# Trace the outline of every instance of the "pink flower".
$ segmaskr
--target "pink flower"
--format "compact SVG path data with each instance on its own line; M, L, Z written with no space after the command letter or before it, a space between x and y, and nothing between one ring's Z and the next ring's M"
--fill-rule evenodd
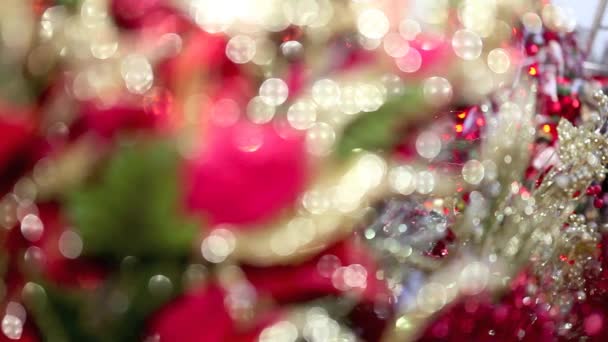
M254 289L257 302L265 305L264 310L257 311L251 321L236 324L226 309L226 290L214 284L184 295L170 303L156 313L149 321L147 332L148 336L155 336L166 342L256 341L263 329L279 321L283 315L284 306L295 308L312 300L325 297L343 295L345 291L349 291L349 298L355 302L348 316L358 336L369 342L379 341L392 311L390 307L389 293L385 283L377 279L375 262L364 246L358 245L351 240L346 240L327 248L314 258L296 265L260 268L243 266L246 279ZM360 280L361 288L351 291L337 288L341 286L332 272L339 272L342 267L353 266L365 273ZM326 261L327 256L331 256L331 264L320 267L318 263ZM269 307L269 303L276 303ZM254 310L258 308L254 303ZM383 310L384 315L379 317Z
M119 26L130 29L138 29L158 25L167 20L179 16L177 11L170 6L170 2L163 0L112 0L110 6L114 19ZM182 19L181 21L186 21Z
M277 312L261 315L257 315L254 323L245 327L239 327L229 314L225 307L225 291L214 283L193 292L185 294L167 305L155 314L148 323L147 335L165 342L192 342L255 341L263 329L276 321L279 316Z
M242 120L228 127L212 124L208 131L206 144L198 156L187 165L185 173L187 208L196 213L204 214L212 225L224 223L241 225L261 223L273 218L282 210L291 207L305 187L307 176L307 161L302 137L293 135L283 138L271 124L255 125Z

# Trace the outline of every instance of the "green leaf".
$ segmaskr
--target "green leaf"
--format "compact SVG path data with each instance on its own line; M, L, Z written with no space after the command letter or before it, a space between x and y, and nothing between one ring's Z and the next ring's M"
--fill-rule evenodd
M97 181L69 194L65 204L72 223L82 236L85 255L117 262L128 256L154 260L172 258L182 258L189 255L198 226L180 212L180 199L178 170L179 155L173 146L163 141L145 141L134 144L121 146L110 160Z
M396 132L403 120L422 107L422 98L419 89L415 88L409 88L405 95L392 99L386 103L375 112L363 113L346 127L343 135L337 145L336 153L339 158L345 158L351 155L355 150L360 149L371 151L387 149L399 142L400 137Z

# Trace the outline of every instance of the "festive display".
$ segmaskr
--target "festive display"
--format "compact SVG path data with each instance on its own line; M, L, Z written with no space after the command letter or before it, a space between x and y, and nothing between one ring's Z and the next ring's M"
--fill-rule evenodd
M605 78L582 69L587 52L580 48L573 11L544 0L335 0L5 0L0 3L0 271L0 341L143 341L147 342L292 341L605 341L608 337L608 235L607 230L608 96L603 93Z

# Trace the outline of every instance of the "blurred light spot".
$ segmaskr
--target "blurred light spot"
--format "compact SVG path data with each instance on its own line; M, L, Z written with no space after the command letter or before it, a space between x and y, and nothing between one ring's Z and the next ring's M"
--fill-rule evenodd
M304 130L309 128L315 123L317 116L315 103L311 100L305 99L301 99L292 104L289 108L287 114L287 119L291 126L296 129L300 130Z
M341 97L341 93L339 85L335 82L330 79L322 79L317 81L313 84L312 91L312 95L313 99L321 108L328 109L332 108L339 104Z
M108 14L106 8L106 6L103 1L95 0L87 0L82 3L80 12L82 23L86 26L91 28L96 27L104 23L107 19Z
M263 101L267 104L272 106L276 106L280 105L285 102L288 96L289 92L288 86L283 80L276 78L272 78L264 81L260 87L259 94Z
M201 246L201 251L204 258L210 262L215 263L223 262L234 250L236 246L236 240L233 234L228 229L220 228L212 231L209 236L204 239Z
M145 56L136 54L131 54L124 58L121 64L120 70L126 86L129 91L136 94L142 94L149 90L152 87L154 78L152 67Z
M425 100L430 104L436 106L442 106L447 104L451 101L453 93L452 87L450 83L447 79L440 77L430 77L425 80L423 86L423 92Z
M236 35L230 39L226 46L226 54L229 59L235 63L239 64L243 64L248 62L252 60L256 52L256 43L251 37L244 35Z
M382 85L380 84L376 85L368 83L359 83L355 88L355 101L356 105L361 111L366 112L371 112L375 111L381 107L385 99L384 94L386 91L382 89Z
M29 241L34 242L38 241L41 237L44 230L44 226L42 222L38 216L34 214L27 214L21 221L21 231L23 236Z
M250 100L247 106L247 115L251 122L258 124L262 124L271 121L274 116L276 111L275 107L267 104L260 96L256 96Z
M482 163L476 160L468 160L464 165L462 169L462 175L465 181L470 184L477 185L483 180L484 176L484 167Z
M308 152L316 156L326 156L333 150L333 146L336 139L336 134L334 130L330 125L320 122L316 122L312 127L307 130L306 139L306 144Z
M418 292L416 298L418 307L422 310L431 313L435 312L440 309L446 304L447 299L447 295L446 288L442 284L436 283L431 282L423 286Z
M498 74L502 74L508 71L511 65L509 56L505 50L498 48L493 50L488 54L487 61L488 67L494 72Z
M448 15L448 0L426 0L424 1L416 2L416 5L414 9L417 16L419 18L423 21L429 24L439 24L443 23L446 19Z
M481 292L486 288L489 278L489 270L486 265L479 262L472 262L465 266L461 272L459 277L460 287L462 292L468 295L473 295L477 294Z
M403 95L405 91L405 87L403 82L400 77L394 74L386 74L382 76L381 80L385 90L388 96L398 96Z
M421 32L421 28L419 23L417 21L409 19L403 19L399 24L399 32L401 36L405 39L409 41L414 40L419 33Z
M259 342L295 342L298 338L298 330L295 325L287 321L281 321L276 323L271 326L264 329L261 333L259 337Z
M150 293L156 296L167 296L171 293L173 289L173 285L170 279L164 275L160 274L159 275L155 275L151 277L148 283L148 289Z
M389 171L389 184L393 190L404 195L408 195L414 192L416 188L416 183L415 174L412 168L408 166L398 166Z
M475 32L467 30L458 30L453 36L452 41L452 45L453 49L457 56L465 60L473 60L478 58L481 54L483 46L481 39Z
M304 194L302 199L302 203L305 209L310 213L314 215L324 214L330 208L331 204L329 198L326 193L320 190L313 189L308 191Z
M359 113L361 109L357 100L357 86L348 84L342 87L340 93L341 93L340 100L340 107L339 107L342 112L346 114L351 115Z
M422 194L428 194L432 192L435 186L435 178L432 172L426 171L422 171L417 174L416 181L416 191Z
M317 1L313 0L284 0L283 5L283 9L285 16L292 24L300 26L305 26L313 23L319 14L319 5Z
M384 38L384 44L383 44L385 52L390 56L396 58L405 56L410 48L407 40L403 38L400 34L396 33L388 33Z
M13 188L13 192L17 197L17 198L20 203L29 202L34 202L36 198L37 194L37 186L31 179L27 177L23 177L15 184Z
M60 251L63 256L69 259L74 259L80 256L83 248L83 242L80 236L76 232L72 231L64 231L61 235L58 242Z
M327 254L322 256L319 260L317 264L317 270L322 277L326 278L330 278L333 274L341 265L341 261L336 255Z
M410 47L407 52L403 57L397 58L395 59L397 67L402 71L407 73L411 73L415 72L419 70L422 64L422 57L420 53L417 49Z
M256 45L255 54L253 58L252 57L252 62L258 65L269 65L273 60L276 54L276 48L273 42L268 39L264 38L256 38L255 41Z
M375 9L366 9L358 15L357 22L357 27L359 31L364 37L372 39L379 39L383 37L389 30L389 21L385 14L381 10Z
M23 326L24 322L19 318L13 315L7 314L2 318L2 331L5 336L9 339L14 340L19 340L23 332Z
M442 146L440 138L438 135L431 131L427 131L422 133L417 137L416 144L416 149L419 155L427 159L432 159L436 157L441 151Z

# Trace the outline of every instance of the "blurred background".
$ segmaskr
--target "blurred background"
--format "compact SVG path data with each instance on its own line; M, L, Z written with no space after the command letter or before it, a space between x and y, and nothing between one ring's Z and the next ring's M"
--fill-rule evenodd
M602 0L555 0L554 3L564 7L569 7L573 9L576 16L580 31L581 34L584 39L588 38L593 27L594 19L597 13L599 13L602 7L608 1ZM608 51L607 47L608 37L608 29L600 29L597 33L596 40L593 46L592 53L590 59L595 62L607 61L608 57ZM599 24L608 28L608 16L606 16L604 11L604 16Z

